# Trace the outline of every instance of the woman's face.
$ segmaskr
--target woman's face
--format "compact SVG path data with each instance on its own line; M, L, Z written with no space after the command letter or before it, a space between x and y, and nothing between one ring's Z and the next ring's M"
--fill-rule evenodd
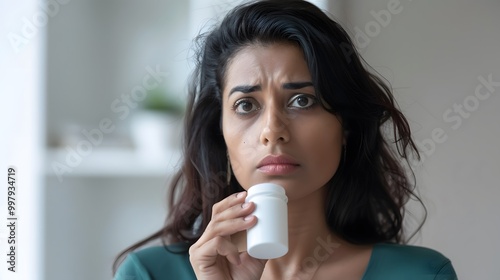
M255 184L266 182L277 183L285 188L289 200L300 198L322 188L336 172L340 160L343 140L343 132L339 118L328 112L320 105L307 64L300 48L291 44L276 43L268 45L251 45L240 50L228 64L223 91L222 128L233 172L241 186L246 189Z

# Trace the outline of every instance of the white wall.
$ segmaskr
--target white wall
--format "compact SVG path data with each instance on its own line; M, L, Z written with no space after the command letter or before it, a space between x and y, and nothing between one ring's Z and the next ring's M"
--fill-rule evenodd
M47 138L50 146L66 144L69 131L74 130L77 135L81 129L91 129L97 127L102 118L111 118L117 126L115 134L126 134L130 118L120 119L121 114L112 110L111 106L116 99L123 100L122 95L130 96L134 86L140 85L148 67L156 69L157 64L161 71L167 74L160 86L175 95L183 95L188 71L187 63L189 54L190 39L189 28L189 1L130 1L73 0L60 8L58 13L50 19L47 29L48 44L47 53Z
M9 2L3 0L0 4L0 61L0 97L2 101L0 107L0 177L1 182L0 193L1 225L0 230L0 250L1 254L0 279L19 280L26 279L43 280L43 266L42 249L44 222L41 213L43 205L43 152L44 124L43 120L44 106L44 68L45 33L43 28L26 27L25 19L30 22L37 11L37 0ZM12 217L7 211L8 198L14 208ZM12 255L11 248L15 250L15 260L6 254ZM8 167L14 167L15 172L9 172ZM10 179L9 173L15 173L14 179ZM12 223L16 224L14 228L6 227ZM40 25L44 26L42 17ZM7 220L10 218L17 218L17 220ZM15 193L9 194L8 189ZM6 188L13 186L14 190ZM7 185L12 181L14 185ZM7 259L12 262L7 264ZM15 272L7 269L12 268Z
M418 186L428 209L428 218L421 233L412 242L437 249L451 259L461 279L498 279L500 254L500 220L498 216L500 209L497 200L500 196L499 180L500 160L500 150L497 145L500 134L499 120L500 92L500 34L497 29L500 25L500 2L491 0L470 1L462 0L422 1L400 0L352 0L344 1L346 27L356 39L361 52L369 64L389 80L393 87L398 101L410 120L415 137L422 147L424 159L422 165L417 167ZM375 14L389 10L387 5L393 5L391 19L378 24ZM481 85L480 76L487 80L489 76L497 84L488 90L484 85L479 90L479 98L475 96L476 88ZM462 116L458 111L458 106L464 106Z
M66 178L62 184L54 177L47 178L46 185L46 208L44 212L47 226L47 232L44 244L45 248L45 279L56 280L71 279L76 280L99 279L112 279L111 266L118 252L158 230L162 227L165 218L166 208L166 183L163 177L129 177L124 175L119 178L114 176L78 177Z
M42 279L58 280L69 279L111 279L111 265L117 253L162 227L166 214L166 182L171 174L170 154L161 154L153 160L147 159L135 150L128 137L130 117L122 118L110 108L113 101L131 93L133 87L141 84L147 74L146 67L169 73L162 80L161 87L183 96L188 72L188 50L190 45L189 22L189 1L124 1L72 0L60 8L57 14L51 17L47 29L47 117L47 139L50 147L45 164L45 208L42 213L46 222L43 256L45 269ZM67 147L78 151L78 144L88 140L82 134L81 129L96 130L103 118L109 118L116 127L115 131L105 134L101 143L93 145L89 153L79 153L81 161L73 165L69 164ZM55 161L71 168L71 172L63 172L61 177L57 177L52 166ZM129 106L131 117L138 109Z

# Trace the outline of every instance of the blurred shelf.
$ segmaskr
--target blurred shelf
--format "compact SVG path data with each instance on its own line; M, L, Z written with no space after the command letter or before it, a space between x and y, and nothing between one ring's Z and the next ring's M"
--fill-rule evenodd
M159 151L154 154L145 154L133 149L117 148L95 148L87 155L80 155L64 149L53 148L46 151L46 167L45 172L48 177L60 178L87 177L158 177L163 178L174 174L175 171L179 169L181 157L181 150L169 150Z

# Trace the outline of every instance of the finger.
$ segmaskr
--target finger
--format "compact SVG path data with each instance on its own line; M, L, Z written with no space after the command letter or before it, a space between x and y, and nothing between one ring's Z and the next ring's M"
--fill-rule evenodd
M209 234L214 234L214 236L220 236L227 237L236 233L250 228L257 222L257 218L253 215L247 215L249 216L235 218L217 222L218 223L213 223L208 227L207 227Z
M232 206L228 208L221 212L214 214L212 214L211 223L212 221L215 223L222 221L227 220L233 219L241 217L245 217L251 214L255 209L255 204L252 202L242 202L244 203L239 203Z
M212 206L212 216L215 214L222 212L227 209L238 204L242 204L245 200L247 193L248 192L245 191L234 194L233 194L225 198Z
M221 237L217 237L207 242L202 246L198 248L190 249L190 252L192 260L196 265L196 267L202 271L214 265L218 256L226 257L228 261L238 266L241 262L238 251L236 246L226 239Z
M247 224L242 223L242 219L247 222L252 222L253 218L245 219L250 213L254 211L255 207L253 203L244 204L244 200L246 196L246 192L241 192L229 196L215 205L214 204L212 217L203 234L197 242L200 245L217 236L226 236L246 229L249 227L241 227L241 225L245 226ZM229 228L224 228L229 225ZM246 205L246 207L242 206ZM225 221L229 220L229 222Z
M198 246L201 246L208 241L217 237L227 237L233 234L247 229L255 225L258 219L253 215L249 215L244 217L239 217L222 221L216 221L218 222L211 221L205 230L203 234L198 240L195 244L199 243Z

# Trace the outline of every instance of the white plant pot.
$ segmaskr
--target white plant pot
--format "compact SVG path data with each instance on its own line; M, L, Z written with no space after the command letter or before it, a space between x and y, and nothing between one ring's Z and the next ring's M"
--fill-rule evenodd
M144 110L140 110L135 112L131 119L131 137L138 153L147 159L153 159L164 158L170 151L180 149L182 137L182 117L161 112Z

